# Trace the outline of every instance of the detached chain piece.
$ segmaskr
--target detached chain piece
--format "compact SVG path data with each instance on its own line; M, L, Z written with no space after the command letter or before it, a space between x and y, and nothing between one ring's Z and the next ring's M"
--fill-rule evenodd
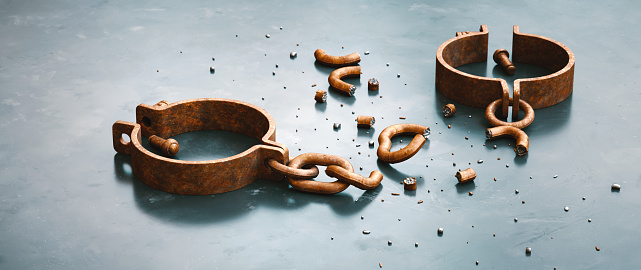
M379 145L377 152L378 159L388 163L398 163L407 160L416 154L425 143L430 134L430 129L431 128L416 124L395 124L384 129L380 134L378 139ZM409 134L416 134L410 143L405 147L397 151L390 152L392 144L390 139L401 134Z

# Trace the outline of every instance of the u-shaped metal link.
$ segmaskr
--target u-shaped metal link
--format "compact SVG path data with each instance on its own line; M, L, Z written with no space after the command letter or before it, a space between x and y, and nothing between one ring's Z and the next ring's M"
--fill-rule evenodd
M416 154L425 143L430 134L430 129L431 128L416 124L395 124L384 129L379 136L378 140L379 144L377 155L380 160L389 163L398 163L407 160ZM391 138L397 135L411 133L416 134L410 143L405 147L397 151L390 152L391 146Z

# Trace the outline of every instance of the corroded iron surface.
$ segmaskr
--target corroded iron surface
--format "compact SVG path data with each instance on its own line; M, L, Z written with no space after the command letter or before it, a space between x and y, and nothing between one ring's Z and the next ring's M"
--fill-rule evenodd
M386 127L380 134L378 139L379 145L377 152L378 159L388 163L398 163L407 160L416 154L425 143L430 134L430 129L431 128L416 124L397 124ZM390 152L392 144L391 138L402 134L415 134L415 135L411 142L405 147L399 150L392 152Z
M456 67L467 64L487 61L489 31L486 25L481 25L479 32L457 32L457 36L446 41L437 49L436 58L436 89L448 98L464 105L479 108L484 108L497 99L502 99L503 103L502 110L503 116L507 116L509 92L507 82L501 79L481 77L458 71ZM535 109L548 107L559 103L566 99L572 92L573 88L575 57L571 50L557 41L538 35L520 33L518 25L513 27L513 39L512 58L513 62L523 63L535 65L551 70L552 74L540 77L514 80L514 105L521 99L525 100ZM513 119L518 115L518 105L513 108Z
M114 123L112 129L114 149L119 153L131 155L133 173L139 180L152 187L166 192L189 195L201 195L222 193L238 189L248 185L257 179L282 180L284 176L266 165L265 160L272 159L284 164L289 163L289 152L285 146L275 142L275 123L272 117L264 110L251 104L235 100L207 98L208 99L195 99L172 103L163 101L153 106L142 104L136 108L136 123L121 121ZM222 130L243 134L260 140L262 144L253 146L242 153L222 159L203 161L182 161L159 156L142 147L141 138L156 135L165 139L182 133L201 130ZM129 142L122 139L122 134L126 134L131 138Z

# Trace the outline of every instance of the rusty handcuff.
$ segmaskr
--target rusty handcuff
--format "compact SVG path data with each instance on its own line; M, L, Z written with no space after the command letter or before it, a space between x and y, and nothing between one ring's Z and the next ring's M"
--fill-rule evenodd
M533 109L545 108L560 103L570 96L573 89L575 58L571 50L560 42L538 35L520 33L518 25L513 26L512 58L514 62L530 64L542 67L555 72L549 75L540 77L514 80L513 97L509 97L509 89L506 81L502 79L476 76L457 70L456 67L467 64L487 61L489 31L486 25L481 25L479 32L457 32L455 37L448 40L439 46L436 55L436 89L448 98L464 105L479 108L486 108L486 117L493 126L510 125L521 129L527 127L534 118ZM510 104L512 107L512 118L517 120L519 110L525 110L526 118L516 123L506 123L496 118L494 114L496 110L500 108L503 117L507 117Z
M456 67L467 64L487 61L489 32L486 25L481 25L479 32L457 32L455 37L448 40L439 46L436 55L436 89L449 99L467 106L479 108L486 108L485 117L492 126L499 127L512 127L507 129L488 129L485 136L489 139L505 135L514 137L518 143L514 150L520 156L526 154L529 145L527 136L524 132L512 130L526 128L534 121L534 109L545 108L560 103L569 97L573 90L575 58L571 50L560 42L538 35L520 33L518 25L513 26L512 60L517 62L535 65L551 70L552 74L535 78L519 79L514 81L513 94L510 98L507 82L503 79L482 77L473 75L457 70ZM497 50L493 57L496 62L501 64L509 76L515 73L514 65L506 66L508 54L506 50ZM507 117L509 106L512 106L512 119L516 122L508 123L497 118L495 114L498 108L502 117ZM454 107L447 104L443 111L446 117L451 116L455 111ZM517 121L519 110L523 110L526 114L523 119Z
M152 106L141 104L136 108L136 123L117 121L112 125L113 147L119 153L131 155L133 174L144 183L158 190L185 195L202 195L223 193L245 187L259 178L280 181L285 176L290 185L295 189L307 192L326 194L334 194L342 191L351 185L364 190L369 190L378 187L383 178L382 172L375 170L367 178L355 173L352 166L345 158L328 154L308 153L302 154L290 160L288 147L275 141L275 123L272 117L264 110L254 105L236 100L209 98L202 98L171 103L162 101ZM142 136L168 138L182 133L201 130L216 130L229 131L246 135L260 140L261 144L255 145L241 153L230 157L215 160L201 161L185 161L168 158L151 152L142 146ZM392 125L383 131L379 138L380 146L378 152L382 160L391 163L403 161L416 154L429 134L429 128L413 124ZM390 154L391 137L408 132L419 133L408 146ZM319 175L319 170L315 165L327 166L326 175L339 180L329 183L309 180ZM123 140L123 134L129 135L130 141Z
M355 174L351 164L344 158L332 155L309 153L300 155L290 161L288 148L282 144L275 142L275 124L273 119L266 111L252 104L228 99L202 98L172 103L162 101L152 106L142 104L136 107L136 123L118 121L112 125L113 147L119 153L132 156L132 170L135 176L149 186L167 192L188 195L201 195L222 193L238 189L248 185L259 178L280 181L285 175L293 188L304 191L325 194L332 194L340 192L351 185L364 190L376 188L384 177L379 171L373 171L368 178ZM155 135L162 138L168 138L182 133L201 130L219 130L235 132L258 139L261 143L237 155L221 159L205 161L185 161L172 159L155 154L144 148L141 141L142 136L149 137ZM318 169L315 165L327 166L326 175L339 179L331 183L308 180L319 175ZM122 138L124 133L131 139L127 141Z

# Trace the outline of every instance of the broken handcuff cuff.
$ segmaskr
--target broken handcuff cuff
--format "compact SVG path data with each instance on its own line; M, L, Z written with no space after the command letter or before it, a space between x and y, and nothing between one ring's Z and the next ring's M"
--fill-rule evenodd
M355 173L351 164L344 158L333 155L313 153L302 154L290 160L288 147L275 141L275 123L272 117L264 110L254 105L236 100L207 98L170 103L162 101L152 106L142 104L136 107L136 123L118 121L112 125L113 147L118 153L130 155L134 175L144 183L156 189L172 193L188 195L202 195L223 193L245 187L259 178L279 181L285 177L293 188L301 191L324 194L334 194L342 191L351 185L364 190L374 189L381 183L383 176L380 171L373 171L368 178ZM241 153L230 157L215 160L201 161L185 161L168 158L151 152L142 145L142 136L168 138L182 133L201 130L216 130L229 131L246 135L260 140L261 144L255 145ZM380 134L378 153L382 160L392 163L403 161L417 153L424 144L429 133L429 128L413 124L391 125ZM390 138L403 133L418 133L410 144L403 149L390 153L391 142ZM309 180L319 175L317 165L327 166L326 175L339 179L332 183ZM123 140L123 134L129 135L130 141Z
M488 122L496 128L486 129L486 138L491 139L504 135L512 136L518 141L514 151L520 156L528 152L529 141L526 134L521 130L530 125L534 119L534 109L544 108L558 104L568 98L573 90L575 58L571 50L559 42L552 39L537 35L520 33L518 24L513 27L512 60L516 62L534 65L551 70L552 74L535 78L519 79L514 81L512 98L510 97L507 83L504 79L482 77L469 74L455 68L463 65L487 61L489 32L486 25L481 25L478 32L457 32L455 37L448 40L439 46L436 55L436 89L449 99L464 105L477 108L486 108L485 115ZM514 66L509 62L507 50L499 49L493 55L494 60L503 67L507 75L513 75L516 70ZM500 117L507 118L509 106L512 106L512 119L516 122L508 123L497 118L496 111L500 109ZM456 110L452 104L448 104L443 108L445 117L451 116ZM518 121L519 110L523 110L525 114L524 118Z
M113 147L117 152L131 156L132 171L137 178L153 188L167 192L188 195L200 195L215 194L236 190L251 184L258 178L279 181L285 178L294 189L312 193L333 194L343 191L350 185L366 190L377 188L383 179L382 172L375 170L367 178L355 173L352 166L345 158L333 155L313 153L302 154L290 160L288 147L275 141L275 120L264 110L249 103L228 99L202 98L171 103L162 101L154 105L140 104L136 109L136 123L117 121L112 125ZM482 25L479 32L458 32L456 37L445 42L437 49L436 76L436 88L448 98L463 105L480 108L486 107L486 119L496 127L485 131L488 138L507 135L517 138L516 152L520 155L527 152L528 144L527 135L519 129L527 127L534 118L533 109L544 108L562 102L572 93L574 66L574 54L560 42L540 36L520 33L518 26L514 26L513 51L513 61L541 66L556 72L543 77L515 80L514 85L514 95L510 98L506 80L475 76L456 70L458 66L487 60L487 45L489 33L486 26ZM143 147L141 138L154 136L154 144L163 146L169 156L179 150L175 140L167 143L161 138L168 138L182 133L201 130L219 130L239 133L258 139L261 143L231 157L205 161L185 161L168 158L151 152ZM385 128L379 136L378 159L388 163L396 163L404 161L416 154L424 144L430 133L429 127L413 124L397 124ZM517 119L519 109L526 110L526 122L507 123L494 118L495 111L500 107L502 116L507 116L510 104L513 109L513 119ZM407 146L391 153L391 137L408 133L416 135ZM310 180L320 174L316 165L327 166L325 174L338 180L330 183ZM123 140L123 133L130 137L129 141ZM447 108L452 115L456 108ZM353 74L360 74L360 70L354 70Z

